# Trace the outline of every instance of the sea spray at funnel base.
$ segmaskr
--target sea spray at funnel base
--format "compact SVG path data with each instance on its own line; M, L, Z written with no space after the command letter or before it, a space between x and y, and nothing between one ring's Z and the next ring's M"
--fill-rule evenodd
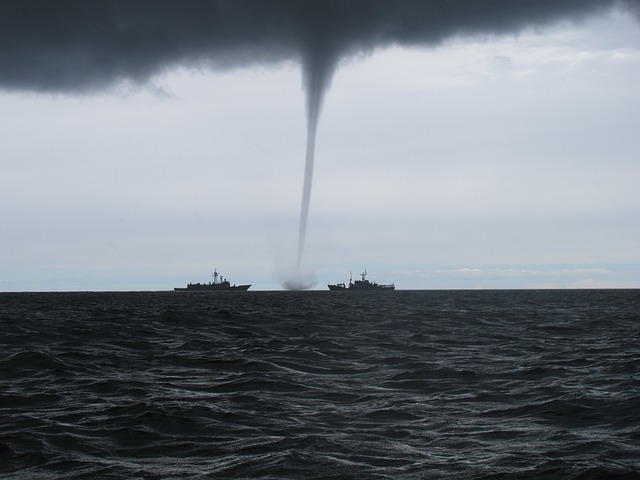
M287 290L293 291L297 291L308 290L312 288L317 284L317 280L314 273L310 272L302 272L298 270L297 271L289 274L282 281L283 287Z

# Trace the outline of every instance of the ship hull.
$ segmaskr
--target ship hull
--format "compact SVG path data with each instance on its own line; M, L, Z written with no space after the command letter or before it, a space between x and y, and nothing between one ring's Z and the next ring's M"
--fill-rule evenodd
M395 285L382 285L362 287L353 286L353 284L347 287L347 286L332 284L328 285L329 290L334 291L360 291L364 292L371 291L391 291L395 290Z
M381 291L379 290L391 291L395 290L395 286L393 285L378 285L374 286L359 287L355 286L349 289L351 290L360 291Z
M240 285L226 286L218 284L190 284L182 288L178 287L174 288L174 291L178 291L201 292L203 291L208 292L228 292L247 291L252 285Z

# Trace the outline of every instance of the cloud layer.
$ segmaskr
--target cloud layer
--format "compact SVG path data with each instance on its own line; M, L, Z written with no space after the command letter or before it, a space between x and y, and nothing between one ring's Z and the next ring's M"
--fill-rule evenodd
M577 19L613 8L638 9L638 0L489 0L481 2L474 0L309 0L302 2L297 0L165 1L132 0L89 2L78 0L47 1L26 0L0 3L0 88L41 91L82 92L105 88L120 81L140 83L174 66L225 68L242 66L247 64L298 61L302 63L307 91L313 90L314 82L326 86L337 63L341 58L392 45L430 45L458 35L497 34L513 33L552 22Z

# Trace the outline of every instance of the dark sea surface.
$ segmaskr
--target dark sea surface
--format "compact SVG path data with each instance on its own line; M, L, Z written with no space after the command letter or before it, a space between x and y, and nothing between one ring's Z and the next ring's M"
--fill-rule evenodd
M201 293L159 292L121 293L0 293L0 478L23 479L228 479L232 478L309 479L459 479L566 478L571 479L640 478L640 290L567 290L563 291L403 291L355 294L351 292L291 292Z

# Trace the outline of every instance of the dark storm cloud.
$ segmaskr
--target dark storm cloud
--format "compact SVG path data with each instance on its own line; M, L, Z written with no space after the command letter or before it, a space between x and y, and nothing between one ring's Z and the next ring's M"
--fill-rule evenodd
M431 45L456 35L503 34L566 19L575 19L616 7L638 10L638 0L306 0L244 0L210 1L195 0L51 1L0 1L0 88L60 92L85 91L103 88L122 80L140 83L171 67L179 65L220 68L291 60L302 62L307 92L326 85L337 62L344 56L391 45Z

